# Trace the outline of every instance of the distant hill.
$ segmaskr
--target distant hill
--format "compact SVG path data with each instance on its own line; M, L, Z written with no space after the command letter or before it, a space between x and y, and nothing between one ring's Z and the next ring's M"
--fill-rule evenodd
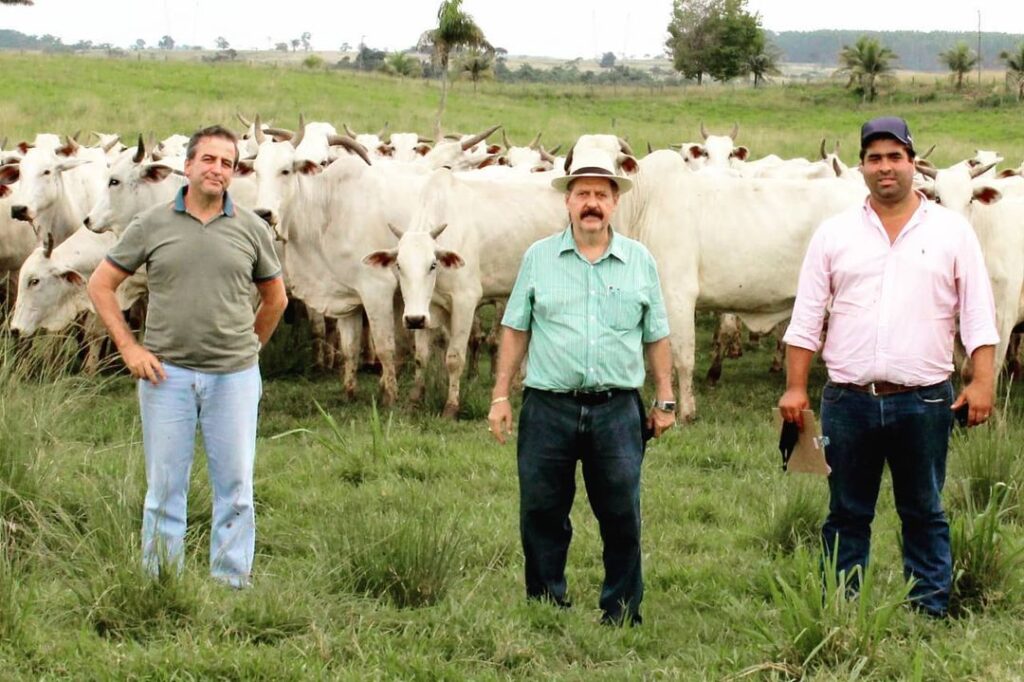
M947 50L961 40L977 51L978 34L965 32L926 32L896 31L888 32L845 30L819 30L807 32L786 31L778 33L767 31L768 35L783 53L785 62L837 65L837 55L845 45L852 45L860 37L864 35L875 38L898 55L897 68L918 71L946 71L945 67L939 62L939 53ZM981 33L981 48L984 68L1003 68L1003 63L997 56L1004 50L1014 50L1024 39L1024 35L1000 33Z

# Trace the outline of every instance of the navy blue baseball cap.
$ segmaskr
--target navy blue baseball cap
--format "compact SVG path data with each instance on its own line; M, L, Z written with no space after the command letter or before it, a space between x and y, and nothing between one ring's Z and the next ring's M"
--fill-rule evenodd
M907 146L911 153L915 154L912 137L908 125L903 118L891 116L875 118L864 123L861 129L861 150L863 151L872 140L881 137L893 138Z

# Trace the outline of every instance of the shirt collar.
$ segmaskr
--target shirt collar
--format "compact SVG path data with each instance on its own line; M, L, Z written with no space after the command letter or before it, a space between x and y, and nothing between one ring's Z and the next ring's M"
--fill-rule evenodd
M175 195L174 204L174 210L179 213L186 213L185 196L188 190L188 184L181 187ZM225 189L222 211L223 215L230 217L234 217L235 213L235 208L230 194Z
M613 256L618 260L624 263L628 261L624 252L622 240L618 238L614 229L609 227L611 233L609 245L605 252L597 262L599 262L609 256ZM572 233L571 223L562 233L558 243L559 255L568 251L572 251L579 253L575 240Z
M919 205L900 233L900 237L911 229L924 221L927 216L931 200L919 190L914 189L914 192L920 199ZM871 205L870 200L870 194L865 199L862 208L864 218L871 224L877 227L885 235L885 231L881 219Z

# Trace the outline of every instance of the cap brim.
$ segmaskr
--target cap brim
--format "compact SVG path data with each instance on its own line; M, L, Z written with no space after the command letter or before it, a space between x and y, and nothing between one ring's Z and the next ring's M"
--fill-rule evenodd
M594 178L610 180L616 184L620 194L627 192L633 187L633 181L624 176L593 173L580 173L582 174L560 176L551 180L551 186L561 192L567 192L571 182L581 178Z

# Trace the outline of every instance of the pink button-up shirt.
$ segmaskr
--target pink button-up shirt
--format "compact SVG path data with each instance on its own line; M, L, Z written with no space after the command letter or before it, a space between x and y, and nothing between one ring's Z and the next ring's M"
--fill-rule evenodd
M960 315L961 340L970 355L978 347L998 343L993 296L978 239L969 223L960 215L921 197L920 206L892 244L879 218L869 202L824 221L812 238L802 266L792 318L783 342L817 352L826 307L831 299L828 328L822 356L832 382L865 384L878 380L919 387L944 381L953 370L952 358L956 315Z

